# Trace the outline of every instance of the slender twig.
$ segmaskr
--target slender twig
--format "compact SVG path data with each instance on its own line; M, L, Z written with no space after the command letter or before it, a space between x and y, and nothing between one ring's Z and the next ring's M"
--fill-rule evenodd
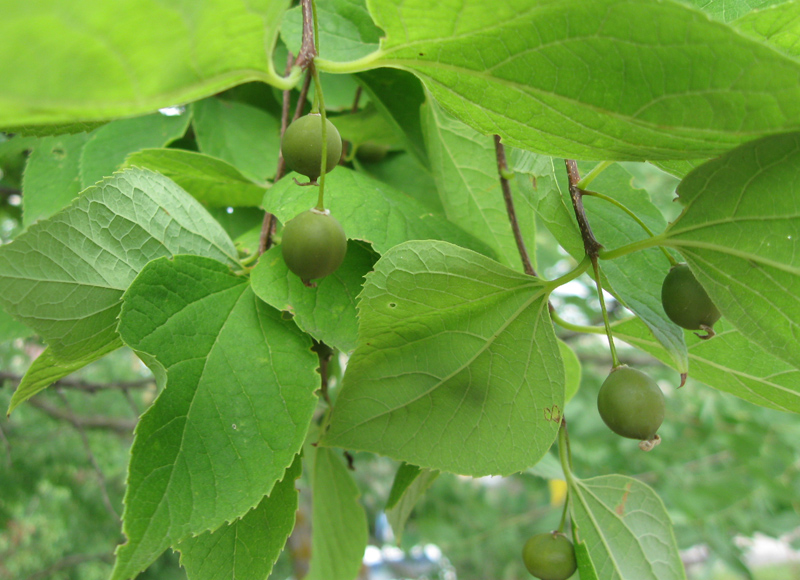
M11 456L12 450L11 445L4 432L0 424L0 440L1 438L6 449L6 465L8 469L11 469L13 466L12 454Z
M499 135L494 135L494 142L495 146L498 170L502 192L511 226L515 240L521 259L525 273L531 276L536 276L536 272L532 266L528 252L523 238L520 229L515 210L509 183L507 178L505 177L509 172L504 148Z
M105 390L128 390L146 388L154 382L152 378L136 380L137 381L123 381L111 383L94 383L78 379L63 378L54 382L53 386L69 389L80 390L90 393L94 393ZM17 386L22 380L23 376L18 374L2 371L0 371L0 388L5 380Z
M114 562L114 555L111 553L104 553L102 554L80 554L67 556L51 565L45 569L28 576L25 580L41 580L51 578L55 572L76 566L86 562L101 560L110 563Z
M306 104L308 92L311 84L312 76L311 72L307 72L302 86L300 92L292 119L297 120L301 116L303 111Z
M311 0L301 0L301 6L303 26L302 31L302 44L295 65L305 69L313 60L317 54L317 50L314 41L314 27L313 12Z
M351 108L351 114L354 114L358 112L360 99L362 92L363 86L359 85L356 90L352 107Z
M128 389L123 389L123 394L127 401L130 407L134 414L134 416L138 418L141 413L138 405L132 396Z
M262 254L272 246L272 235L275 229L276 219L274 215L270 212L266 211L263 219L261 232L259 240L258 255ZM282 97L282 111L280 137L282 138L288 124L288 119L290 107L291 89L283 90ZM275 176L273 183L281 179L285 173L286 167L282 152L279 147L279 152L278 163ZM287 62L284 76L287 76L291 70L295 61L290 50L287 56Z
M90 462L96 473L104 505L108 511L118 523L121 523L119 516L113 506L108 493L105 477L93 453L87 436L81 424L76 421L71 421L72 425L78 432ZM71 406L67 398L61 390L56 389L56 392L61 399L66 410L70 415L74 416Z
M569 191L576 217L583 240L586 254L593 258L597 257L599 251L603 246L596 239L592 231L585 213L582 198L582 191L578 186L580 179L576 161L567 159L565 161L569 182Z
M616 351L615 345L605 302L603 289L601 279L601 275L597 256L592 257L592 263L602 315L604 321L604 325L609 344L610 352L612 360L613 368L620 366L620 363Z
M135 420L103 416L87 416L75 415L53 406L37 398L28 400L29 404L53 418L67 421L73 424L77 424L86 429L103 429L113 431L125 436L130 436L135 428L137 421Z

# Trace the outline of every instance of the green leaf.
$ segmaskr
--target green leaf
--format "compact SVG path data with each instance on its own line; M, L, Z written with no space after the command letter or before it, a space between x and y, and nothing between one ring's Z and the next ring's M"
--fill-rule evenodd
M167 373L167 387L139 421L131 454L123 520L127 543L119 547L112 580L131 578L144 569L169 546L245 515L269 493L301 448L316 404L316 358L310 350L310 340L254 295L246 279L231 275L227 265L194 255L153 260L142 271L124 295L119 330L124 342L135 350L150 354Z
M558 457L551 453L546 453L538 463L532 467L528 468L526 472L544 479L551 480L565 480L565 476Z
M577 392L580 386L582 373L582 365L577 355L574 351L567 343L560 339L557 340L561 358L564 364L565 374L565 403L569 402Z
M662 283L672 264L660 249L653 248L601 262L601 267L615 296L628 308L643 320L674 359L680 372L688 372L688 362L682 329L668 319L663 309L661 295ZM606 194L632 211L656 234L667 227L661 211L651 202L648 192L632 188L632 175L616 163L604 171L590 184L593 190ZM605 200L584 195L583 202L589 221L597 239L607 248L617 248L649 237L642 227L621 209Z
M129 156L125 163L126 167L136 166L150 169L166 176L204 205L208 207L228 207L259 206L263 197L265 189L246 178L238 169L224 161L200 153L177 149L144 149Z
M357 60L377 50L381 32L374 24L367 9L365 0L317 0L316 11L319 24L319 44L321 49L320 56L328 60L341 61ZM299 54L302 35L302 18L301 7L298 6L286 12L281 30L281 38L293 54Z
M420 108L427 99L420 81L412 75L400 70L385 68L380 68L357 74L356 77L372 102L390 124L409 152L425 167L429 167L424 140L424 134L420 117Z
M522 271L522 261L510 223L498 172L496 152L492 138L481 135L468 126L444 112L434 101L423 106L422 119L430 165L447 218L487 243L500 258L500 262L509 267ZM535 249L535 215L526 197L520 195L515 195L517 221L528 248ZM535 252L529 252L529 257L535 260Z
M118 338L108 343L104 348L93 351L82 357L76 357L63 362L56 357L50 348L46 348L31 364L11 398L7 412L9 416L15 408L58 380L84 367L90 363L122 346L122 342Z
M526 198L546 227L553 235L561 246L571 255L577 259L584 255L585 251L581 235L576 222L574 212L571 207L568 195L568 185L565 180L565 173L562 160L517 149L510 149L510 154L507 154L510 169L515 172L515 181L520 192ZM563 187L561 182L564 178Z
M569 481L573 522L577 525L588 548L588 554L599 578L606 580L685 580L686 576L678 551L671 523L663 503L651 488L635 479L618 475L610 475L584 480L573 478Z
M386 118L371 102L363 109L356 113L337 116L335 120L335 125L342 139L349 141L356 147L362 143L369 142L388 145L392 148L397 148L400 140L393 127Z
M800 128L800 63L680 3L645 0L521 0L505 3L464 0L431 4L428 0L375 0L369 5L376 22L386 33L380 52L369 66L393 66L416 74L445 109L483 134L499 134L508 145L568 158L633 160L709 158L753 138Z
M79 122L63 124L19 126L4 127L2 131L16 136L33 137L42 137L63 135L90 132L106 123L106 121L98 122Z
M351 358L332 414L330 427L322 440L325 445L370 451L427 468L476 476L513 473L533 465L546 453L556 436L558 425L551 420L555 408L564 409L564 370L547 308L548 291L539 279L513 271L479 254L440 241L407 242L386 252L367 279L359 302L359 345Z
M349 239L358 239L370 242L376 251L383 253L393 246L405 241L415 239L438 239L448 241L493 256L491 249L483 243L442 217L430 213L429 209L412 198L389 186L366 175L342 167L338 168L326 176L326 206L343 227ZM318 195L316 188L297 187L290 178L281 180L265 193L263 204L266 209L276 215L283 223L316 204Z
M298 73L288 81L277 76L270 58L288 0L199 0L188 3L166 3L137 0L110 3L103 0L87 0L65 3L60 0L42 0L34 4L3 0L0 4L0 35L4 40L4 53L15 56L0 63L0 126L53 124L106 119L150 113L159 108L195 100L251 80L259 80L285 88L295 83Z
M396 543L400 544L405 525L416 504L432 484L438 476L439 472L420 468L403 462L396 473L385 510L387 518L395 537Z
M415 199L434 213L444 215L444 210L438 196L436 186L429 169L421 164L414 156L406 152L399 152L388 155L379 163L370 164L361 168L365 173L378 180L390 185Z
M225 232L194 199L166 178L148 170L132 169L119 173L86 191L68 207L47 220L36 223L12 242L0 247L0 300L7 312L33 329L47 341L56 357L64 363L85 358L92 352L101 352L117 338L116 327L122 293L146 263L158 257L179 254L205 255L233 265L237 263L236 250Z
M69 204L81 190L79 171L81 152L90 136L85 132L72 135L64 135L43 138L35 142L26 165L22 185L23 213L23 225L27 227L37 220L48 218Z
M80 167L81 190L113 174L123 163L127 155L138 150L151 147L162 147L181 137L186 132L190 119L190 114L169 116L159 113L139 117L113 121L94 131L81 150Z
M223 577L239 580L263 580L268 577L294 526L298 502L298 494L294 483L300 475L302 463L299 455L286 471L281 482L276 483L269 496L265 496L257 506L240 519L215 531L188 538L176 545L181 554L181 564L186 570L187 576L193 580L218 580Z
M312 553L310 565L306 580L353 580L358 574L362 561L368 538L367 522L364 510L358 500L360 493L353 479L336 451L322 447L316 447L314 455L312 490L313 494L312 529Z
M769 352L800 368L800 351L797 347L800 336L800 132L775 136L749 143L717 159L710 161L688 175L677 188L684 211L665 233L666 244L679 250L721 313L747 337Z
M268 179L274 177L280 148L280 121L259 108L244 103L233 101L226 101L216 98L209 98L192 104L194 130L200 152L225 161L234 166L250 179L258 183L263 183Z
M694 161L684 160L679 161L651 161L651 164L674 176L681 178L685 177L690 172L703 164L705 160Z
M575 541L574 546L580 580L599 580L596 570L589 554L589 550L585 541Z
M709 386L731 394L758 405L779 410L800 413L800 371L761 348L723 319L714 326L718 334L711 340L702 340L690 332L686 332L689 362L689 376ZM636 318L613 325L614 336L654 356L666 364L675 368L674 362L654 339L648 329Z
M800 57L800 6L795 2L791 1L764 9L751 12L736 20L733 25L741 32L765 43L774 46L788 55L795 58Z
M357 336L356 299L361 290L365 274L371 270L376 259L372 251L359 242L349 241L344 262L336 272L316 282L316 287L309 288L295 275L290 273L281 255L281 246L273 247L261 256L257 265L251 273L253 289L257 296L275 308L292 313L298 327L315 338L343 352L350 352L355 348Z

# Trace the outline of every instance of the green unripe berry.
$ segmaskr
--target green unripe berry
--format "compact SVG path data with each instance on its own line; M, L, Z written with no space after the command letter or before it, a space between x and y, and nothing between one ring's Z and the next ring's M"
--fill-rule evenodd
M662 304L667 315L674 323L683 328L691 330L710 330L721 315L703 287L697 280L687 264L683 263L673 267L667 275L662 286Z
M331 216L327 210L323 212L316 209L311 209L298 215L285 224L281 244L283 258L289 269L305 282L327 276L336 270L344 260L347 248L347 240L344 230L337 220Z
M523 560L526 567L531 574L541 580L566 580L574 574L577 568L577 564L573 544L564 534L557 532L545 533L535 535L528 539L523 548Z
M623 437L648 441L654 439L665 415L665 400L661 390L653 379L643 372L623 365L612 370L602 385L598 395L597 404L601 418L612 431Z
M281 150L287 166L291 169L308 177L313 181L320 177L322 154L322 115L313 113L296 119L286 130L281 143ZM339 162L342 151L342 142L338 131L332 123L326 118L327 136L326 173L331 171Z

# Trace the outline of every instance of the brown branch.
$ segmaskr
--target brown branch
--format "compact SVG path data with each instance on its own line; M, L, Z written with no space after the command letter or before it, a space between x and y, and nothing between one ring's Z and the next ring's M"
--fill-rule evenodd
M317 55L317 52L314 41L313 15L311 3L311 0L301 0L301 7L303 24L302 33L302 43L295 65L306 69Z
M35 398L28 401L31 406L38 409L53 418L67 421L74 425L76 424L87 429L103 429L113 431L121 435L130 436L136 426L136 420L102 416L84 416L76 415L53 406L42 400Z
M94 383L79 379L62 378L54 382L53 386L69 389L80 390L90 393L94 393L104 390L120 390L124 391L128 390L145 388L154 383L154 379L150 378L133 381L124 381L112 383ZM0 385L5 381L17 385L23 380L23 375L2 371L0 371Z
M569 181L569 191L576 217L583 240L586 254L595 261L599 251L603 246L596 239L592 231L585 213L582 198L583 192L578 186L580 179L576 161L565 158L566 167Z
M359 108L360 96L361 98L363 88L360 84L356 90L353 104L351 108L351 114L354 114L358 112Z
M504 148L499 135L494 135L494 141L496 153L498 170L503 196L512 230L521 259L525 273L531 276L536 276L536 272L532 266L529 255L522 236L515 210L509 183L505 176L508 172L508 167Z
M76 566L86 562L101 560L110 563L114 563L114 555L111 553L104 553L102 554L80 554L67 556L45 569L28 576L25 580L42 580L52 577L53 573L62 570Z
M112 516L118 524L122 524L117 512L114 508L108 493L105 477L93 453L87 436L81 424L74 419L75 415L67 398L62 391L57 389L56 392L61 399L66 410L73 418L70 422L78 432L89 460L93 467L97 476L98 482L101 492L103 502L107 510Z
M308 92L310 87L312 77L312 73L309 71L307 73L302 86L300 92L292 119L293 121L298 119L301 115L304 109L307 99ZM313 64L309 66L313 66Z

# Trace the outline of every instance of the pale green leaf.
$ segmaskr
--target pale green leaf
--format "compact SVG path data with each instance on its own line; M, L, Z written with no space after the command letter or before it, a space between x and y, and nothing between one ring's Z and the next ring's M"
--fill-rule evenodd
M381 32L374 24L367 9L365 0L316 0L316 11L319 24L319 36L320 56L328 60L341 61L356 60L377 50ZM301 7L297 6L286 12L281 29L281 38L294 55L299 53L302 35L302 18Z
M432 484L438 476L439 472L420 468L403 462L396 473L385 510L388 521L394 534L396 543L400 545L405 525L416 504Z
M315 407L318 378L314 371L318 360L310 350L310 339L254 295L247 280L233 275L225 264L193 255L153 260L142 271L124 295L119 330L124 342L135 350L150 354L167 373L167 387L139 421L131 453L123 522L127 542L118 548L113 580L130 579L143 570L169 546L245 515L269 493L301 448Z
M793 0L765 9L752 12L743 16L733 23L738 30L757 39L768 43L789 55L795 58L800 57L800 3Z
M715 324L716 336L710 340L702 340L690 332L686 332L689 363L689 376L709 386L736 396L755 404L784 411L800 413L800 371L749 340L724 319ZM675 368L675 364L653 337L646 327L636 318L613 325L614 336L654 356L666 364Z
M419 201L433 213L444 214L444 210L440 201L435 183L429 169L421 164L414 156L406 152L401 152L388 155L383 161L366 166L362 168L367 174L382 182L386 183Z
M325 195L325 206L342 225L348 238L369 241L377 252L383 253L393 246L408 240L419 239L435 239L447 241L493 256L492 250L485 244L442 217L431 213L429 209L412 198L388 185L361 173L339 167L326 176ZM290 177L279 181L265 194L263 204L266 209L274 214L284 223L298 214L315 206L317 202L318 192L316 188L296 186Z
M257 80L284 87L294 83L300 71L288 82L276 75L271 57L284 11L290 0L195 0L191 2L154 2L147 0L121 0L113 3L102 0L18 2L14 0L1 0L0 38L4 38L4 52L14 58L5 58L0 65L0 126L67 123L139 115L164 107L195 100L251 80Z
M259 206L266 188L255 184L243 175L238 169L226 162L197 152L175 149L145 149L128 156L125 165L147 168L157 172L169 178L207 207L226 207Z
M473 129L444 112L434 101L423 105L422 119L430 165L447 218L485 242L494 250L504 265L522 271L522 261L511 226L501 187L493 138L481 135ZM526 247L535 249L535 214L526 197L511 192L515 202L516 216ZM535 269L535 251L529 253ZM511 181L511 186L516 189L515 182Z
M582 373L582 365L577 355L571 347L564 341L559 339L557 340L561 358L564 364L565 374L565 403L569 402L577 392L580 386Z
M155 258L177 254L195 254L208 256L233 265L237 264L236 250L225 232L192 197L164 177L146 170L130 169L114 175L97 186L90 187L68 207L47 220L38 222L10 243L0 247L0 300L7 312L31 327L47 341L56 357L66 363L71 359L83 359L91 352L100 352L117 337L116 327L121 295L144 265Z
M362 143L369 142L387 145L391 148L399 148L400 139L392 126L386 118L371 102L367 107L355 113L335 117L335 125L342 139L350 142L356 147Z
M674 359L680 372L687 372L688 363L682 329L668 319L663 309L661 297L661 286L672 264L659 248L653 248L601 262L601 268L611 286L611 290L621 302L644 321ZM650 201L649 194L644 190L633 189L631 174L616 163L601 173L591 184L590 189L605 194L634 212L654 234L661 232L667 227L661 211ZM643 228L625 212L606 200L584 195L583 201L587 216L597 240L607 248L615 248L650 237Z
M200 152L228 162L250 179L258 183L263 183L275 175L280 147L280 121L259 108L244 103L213 98L209 98L192 104L194 130Z
M688 175L678 187L678 194L685 210L666 232L666 243L679 251L723 315L748 338L779 358L800 368L800 201L800 132L767 138L746 144L717 159L710 161Z
M11 398L7 412L8 416L18 406L49 386L56 381L82 368L106 354L122 346L122 342L117 338L108 343L105 347L89 353L85 356L72 358L63 362L54 356L51 349L47 348L32 362Z
M586 542L582 541L575 541L574 546L580 580L599 580L597 573L592 562Z
M694 161L684 160L678 161L651 161L651 164L676 177L682 178L690 172L704 163L705 160Z
M312 521L312 555L306 580L353 580L358 574L362 561L368 538L367 520L364 509L358 500L360 493L353 479L336 451L323 447L316 447L314 456L313 480L312 484L313 498Z
M546 453L556 436L558 424L552 421L554 409L564 409L564 370L547 308L548 294L541 280L509 269L481 255L445 242L407 242L387 252L368 276L359 303L359 345L349 361L342 388L332 414L330 428L322 440L325 445L370 451L427 468L471 475L508 474L532 466Z
M527 469L525 472L548 480L564 480L565 478L563 470L559 460L558 456L551 453L546 453L536 465Z
M35 141L27 162L22 183L23 215L23 225L28 226L37 220L48 218L69 204L82 191L79 170L81 152L89 137L87 133L78 133L47 137Z
M606 580L685 580L686 576L678 551L672 525L663 503L652 489L635 479L618 475L609 475L586 480L570 479L571 509L574 523L579 529L588 549L588 554L599 578Z
M80 167L81 190L111 175L120 168L128 154L145 148L162 147L181 137L186 132L190 119L190 114L169 116L159 113L128 119L113 121L94 131L81 150Z
M187 577L192 580L218 580L222 578L241 580L265 580L269 575L294 526L298 502L298 494L294 483L300 475L302 463L299 455L285 473L281 482L276 483L269 496L264 497L259 505L240 519L213 532L208 532L182 541L176 547L181 553L181 564L186 570Z
M401 70L381 68L357 74L356 78L372 102L390 124L409 152L424 166L428 166L420 115L420 108L426 99L424 91L419 80L412 75Z
M495 2L460 0L432 4L427 0L371 0L370 11L387 36L371 66L392 66L411 71L420 78L444 108L483 134L499 134L508 145L568 158L635 160L709 158L753 138L800 128L800 63L679 2L643 0L508 0Z
M277 309L290 312L299 328L321 341L344 352L350 352L355 348L357 335L356 299L362 288L364 277L372 268L376 258L373 252L361 243L350 241L344 261L337 271L316 282L316 286L310 289L294 274L290 273L281 255L281 246L273 247L261 256L251 275L253 290L261 299Z
M2 128L2 132L13 134L17 136L34 137L42 137L63 135L87 132L88 133L105 124L105 121L97 122L79 122L63 124L49 125L9 126Z

